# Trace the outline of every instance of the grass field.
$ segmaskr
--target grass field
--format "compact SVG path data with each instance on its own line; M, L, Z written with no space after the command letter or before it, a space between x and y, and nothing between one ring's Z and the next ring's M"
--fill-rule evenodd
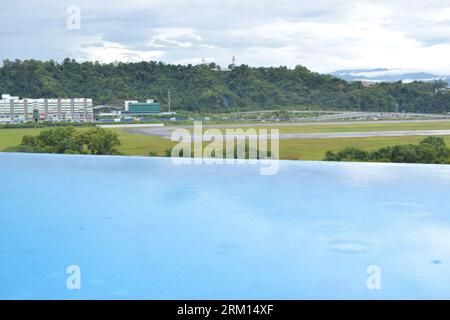
M132 134L120 129L113 129L119 134L122 145L118 149L123 153L129 155L136 155L147 156L151 152L155 152L159 156L164 156L166 150L171 148L176 143L164 138L149 136Z
M446 121L442 122L432 122L410 123L401 123L391 124L375 123L343 125L322 125L300 126L294 126L280 127L280 133L324 133L347 132L365 132L388 131L398 131L421 130L450 130L450 121Z
M13 146L20 144L21 140L24 135L37 135L41 131L46 129L41 128L37 128L35 129L0 129L0 151L3 151L6 147Z
M280 159L287 159L310 160L319 160L323 159L325 152L329 150L336 151L348 146L352 146L367 150L371 150L386 146L407 143L417 143L423 139L423 136L406 136L402 137L376 137L354 138L310 139L280 140ZM388 124L362 124L340 125L322 125L281 127L283 133L289 133L300 132L304 133L331 132L368 131L415 130L429 130L450 129L450 122L434 122L432 123L410 123ZM159 156L164 156L167 149L170 149L175 143L163 138L128 133L121 129L111 129L119 134L122 145L118 148L123 154L132 155L148 156L150 152L154 152ZM0 150L4 150L6 147L18 145L24 135L37 135L41 131L46 129L38 128L40 129L0 129ZM450 136L444 136L446 143L450 146Z
M155 152L161 156L165 155L165 150L174 145L172 142L162 138L131 134L119 129L111 129L119 134L122 145L118 149L123 153L129 155L148 155L150 151ZM41 131L49 129L47 128L35 128L31 129L0 129L0 151L3 151L6 147L19 145L24 135L38 135ZM80 128L77 130L87 130L84 128Z
M323 139L307 139L285 140L280 140L280 159L303 160L322 160L327 150L337 151L349 146L358 148L364 150L374 150L382 147L391 146L399 144L414 144L419 142L425 138L424 136L405 136L401 137L375 137L353 138ZM443 136L447 145L450 145L450 136Z

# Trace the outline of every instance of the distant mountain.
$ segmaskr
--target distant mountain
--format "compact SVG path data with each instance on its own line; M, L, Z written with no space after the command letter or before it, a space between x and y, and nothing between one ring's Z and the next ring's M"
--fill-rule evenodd
M348 81L363 81L386 82L394 82L401 81L405 83L409 83L415 81L431 82L434 81L441 80L445 81L450 84L450 76L446 75L438 75L430 73L424 72L410 72L398 69L374 68L376 69L348 69L336 71L331 73L331 75L342 79Z

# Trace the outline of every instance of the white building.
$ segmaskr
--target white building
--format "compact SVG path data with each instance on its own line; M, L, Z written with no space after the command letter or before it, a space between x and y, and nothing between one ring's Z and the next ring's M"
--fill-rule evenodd
M125 106L124 110L127 111L129 111L129 105L132 104L138 103L138 101L136 100L125 100L124 103L124 108Z
M94 120L93 111L92 99L82 98L63 99L59 98L55 99L48 99L44 98L38 99L19 99L19 97L3 94L0 103L0 123L18 123L30 121L34 122L36 121L65 122L90 122Z

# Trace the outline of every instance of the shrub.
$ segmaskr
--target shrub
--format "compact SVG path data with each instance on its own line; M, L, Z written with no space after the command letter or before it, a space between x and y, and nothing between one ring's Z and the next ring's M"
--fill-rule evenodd
M90 154L103 155L120 154L115 147L120 145L118 134L111 131L100 128L94 128L90 129L85 132L80 132L72 127L60 127L43 131L37 136L23 136L20 146L10 147L4 151L13 152L44 153L75 154Z
M368 161L385 162L408 163L450 163L450 150L446 145L444 139L437 137L427 137L421 141L418 145L408 144L402 145L398 145L391 147L386 147L370 152L364 151L353 147L349 147L337 152L327 151L324 158L325 161Z

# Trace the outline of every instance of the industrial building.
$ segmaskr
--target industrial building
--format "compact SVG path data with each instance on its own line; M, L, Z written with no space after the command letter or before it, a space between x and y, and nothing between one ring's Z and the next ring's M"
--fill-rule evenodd
M92 99L84 98L79 98L63 99L59 98L51 99L44 98L38 99L30 99L28 98L20 99L16 96L11 96L7 94L3 94L0 103L0 123L11 123L34 122L44 121L55 122L89 122L94 121Z

